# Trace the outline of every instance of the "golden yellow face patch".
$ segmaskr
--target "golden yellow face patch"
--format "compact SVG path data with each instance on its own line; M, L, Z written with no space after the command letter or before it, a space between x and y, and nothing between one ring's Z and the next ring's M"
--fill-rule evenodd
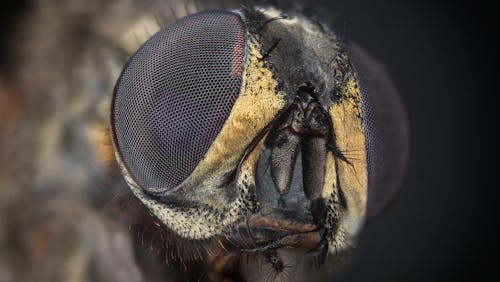
M337 146L347 159L349 161L336 160L336 172L338 175L338 181L337 186L341 189L346 201L347 209L343 217L343 223L350 234L356 235L360 227L364 222L367 198L367 170L364 128L362 118L360 90L354 77L350 77L347 82L346 86L343 90L342 99L339 103L335 103L330 106L329 111L335 133Z
M208 209L201 211L197 208L185 208L171 207L161 203L147 195L139 186L128 173L119 155L116 155L126 180L133 192L162 222L179 235L187 238L200 239L213 237L220 233L229 225L235 222L241 215L241 210L244 204L242 199L247 196L248 190L240 184L236 188L237 197L230 202L227 196L227 192L220 188L223 177L237 166L245 150L258 134L275 118L277 114L285 105L284 94L277 91L277 84L269 70L261 59L260 47L255 40L251 40L247 52L247 66L243 74L244 78L241 92L233 107L229 116L222 129L204 157L193 172L176 190L189 189L189 194L185 197L204 206ZM255 156L249 160L254 165L256 161ZM247 167L245 171L251 170Z
M368 192L368 144L363 111L365 106L356 73L344 44L334 33L299 14L286 14L273 9L244 9L237 11L211 11L189 16L160 31L135 54L121 75L129 79L119 79L115 92L112 119L116 156L126 180L135 196L171 231L185 240L207 242L202 252L210 253L219 272L230 261L244 253L265 257L276 271L283 271L284 264L277 251L290 248L308 258L325 259L327 253L336 255L352 247L367 214ZM214 248L225 253L220 261L212 252ZM199 48L192 54L186 53L185 48ZM129 164L140 163L132 171ZM120 139L119 134L128 135Z
M284 93L277 91L277 83L270 70L265 67L260 51L260 47L254 39L249 40L247 66L243 74L244 78L241 92L233 107L229 116L222 129L203 159L183 185L191 187L198 187L206 192L206 187L217 187L220 182L220 176L233 170L240 160L245 150L259 133L274 119L279 111L285 106ZM220 194L212 197L207 193L200 193L201 197L192 199L211 206L220 206L225 204L219 201L224 198ZM212 192L217 193L216 188Z

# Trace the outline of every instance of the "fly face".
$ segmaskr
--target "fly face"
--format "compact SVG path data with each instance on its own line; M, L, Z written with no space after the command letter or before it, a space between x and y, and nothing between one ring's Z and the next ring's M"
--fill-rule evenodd
M112 105L111 123L117 160L132 191L163 224L181 238L206 242L206 247L213 255L215 246L221 246L216 260L221 257L237 257L243 253L257 254L267 259L275 271L282 272L285 264L278 250L291 249L325 258L327 254L337 254L349 248L366 218L375 214L387 203L398 187L408 154L408 131L405 115L392 83L375 61L356 45L344 42L318 24L298 14L287 15L273 8L202 12L181 19L158 32L133 55L125 67L116 85Z

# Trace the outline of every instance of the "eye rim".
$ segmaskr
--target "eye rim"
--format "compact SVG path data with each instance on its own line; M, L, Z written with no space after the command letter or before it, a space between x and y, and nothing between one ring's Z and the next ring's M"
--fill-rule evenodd
M368 179L368 196L366 210L366 219L370 220L386 209L401 190L408 171L409 164L411 156L411 134L410 121L408 117L408 112L403 101L400 93L384 65L376 59L356 42L352 40L347 40L345 45L352 65L354 68L361 92L363 111L363 121L365 129ZM367 112L365 98L368 92L378 96L378 100L390 101L389 110L395 113L391 117L394 121L396 125L388 130L393 134L399 131L400 155L397 159L398 165L391 166L399 169L398 173L393 173L387 189L376 185L377 179L370 171L370 167L375 165L369 161L372 158L370 149L367 121ZM387 143L392 142L388 136L382 143Z
M111 102L111 110L110 114L111 132L116 158L119 158L122 169L126 170L127 176L133 180L136 186L151 196L163 196L167 192L174 190L187 180L196 169L196 167L203 159L211 147L211 143L205 152L199 159L197 163L182 181L176 185L167 188L163 187L147 187L141 183L139 178L130 167L125 160L124 156L123 147L119 145L117 130L117 108L118 90L122 82L124 75L135 58L151 39L161 32L182 20L184 20L201 15L208 15L214 13L226 14L231 16L237 20L241 29L237 32L241 32L242 51L241 60L241 72L239 76L234 79L239 80L239 87L231 107L231 109L241 93L241 89L243 88L243 74L246 68L248 52L248 44L247 31L242 14L235 10L217 9L214 10L206 10L194 13L178 19L177 20L162 28L139 47L130 57L125 64L114 86ZM222 123L218 131L220 131L227 120L232 110L227 112L225 120ZM218 133L217 133L212 141L216 139ZM234 69L231 69L231 73L233 73ZM236 40L234 44L238 44Z

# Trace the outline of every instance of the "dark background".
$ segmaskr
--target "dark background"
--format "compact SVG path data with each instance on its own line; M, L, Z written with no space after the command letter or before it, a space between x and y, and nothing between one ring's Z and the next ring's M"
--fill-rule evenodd
M412 155L408 175L403 188L396 200L381 216L366 226L352 260L336 277L336 281L482 281L495 274L500 261L498 255L496 206L498 201L497 183L492 180L498 174L496 140L492 135L496 128L496 114L498 109L496 84L500 78L498 68L500 48L496 41L500 36L494 7L477 1L468 5L442 1L352 1L314 1L323 17L339 30L344 30L348 36L356 40L387 66L401 92L409 113L412 129ZM13 64L9 41L12 28L30 6L28 1L17 1L15 5L1 4L0 27L0 68L7 77L9 65Z
M386 64L402 94L408 108L412 129L412 156L406 182L398 198L382 215L367 226L363 233L353 260L339 276L339 281L482 281L495 276L499 264L496 207L498 203L497 183L492 180L497 173L497 142L492 134L496 128L496 114L498 110L496 85L500 77L498 70L498 29L494 26L498 21L494 18L493 7L479 2L467 5L449 1L351 1L330 2L327 6L346 22L347 34L358 41Z

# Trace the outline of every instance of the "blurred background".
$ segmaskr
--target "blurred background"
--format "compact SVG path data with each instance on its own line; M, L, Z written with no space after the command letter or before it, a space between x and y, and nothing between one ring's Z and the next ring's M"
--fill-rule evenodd
M25 0L0 3L0 281L172 281L175 276L154 259L148 244L142 243L134 227L129 227L130 214L113 200L116 194L126 193L126 186L107 152L110 144L103 140L107 127L108 109L113 86L126 59L157 28L198 9L239 6L238 1L193 1L115 0L108 1L44 0ZM482 281L494 276L500 262L497 226L498 182L493 180L498 170L498 142L493 136L499 108L496 85L499 80L499 32L497 15L493 6L479 1L462 5L451 1L339 1L327 1L308 1L303 7L304 12L319 19L358 42L386 65L401 92L409 113L412 129L412 157L404 187L394 203L362 231L357 248L349 262L334 274L319 274L319 281ZM298 3L287 1L269 1L285 9L296 8Z

